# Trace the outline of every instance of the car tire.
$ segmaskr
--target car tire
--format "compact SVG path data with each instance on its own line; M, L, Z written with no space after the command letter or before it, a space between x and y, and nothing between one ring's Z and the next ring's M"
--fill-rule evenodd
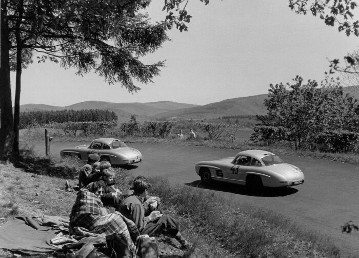
M200 172L200 174L201 180L204 185L210 185L212 182L211 174L209 169L207 168L202 168Z
M106 157L102 157L101 156L100 161L105 161L110 162L111 165L110 158L105 156Z
M259 176L249 175L248 175L246 179L246 187L248 191L253 192L259 192L263 191L263 183L260 177Z

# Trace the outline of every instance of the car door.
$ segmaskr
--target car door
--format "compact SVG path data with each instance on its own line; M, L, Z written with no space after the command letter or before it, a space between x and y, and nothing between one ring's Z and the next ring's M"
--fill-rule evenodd
M87 155L94 153L96 153L100 154L102 147L102 143L100 142L92 142L90 146L89 147L89 151L88 149Z
M233 182L234 183L244 184L245 182L246 172L250 171L251 159L252 158L246 155L239 155L232 161L233 165L230 169L230 173L228 175L229 180Z

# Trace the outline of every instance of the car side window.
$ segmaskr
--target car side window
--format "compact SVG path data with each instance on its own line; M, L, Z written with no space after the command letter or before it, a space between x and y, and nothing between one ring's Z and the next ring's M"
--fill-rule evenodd
M110 146L106 144L103 144L103 149L110 149Z
M251 162L251 166L256 166L257 167L261 166L261 165L260 161L256 160L258 159L252 158Z
M249 166L250 164L251 158L247 156L241 155L237 157L235 161L235 164L238 165L245 166Z
M90 147L90 149L101 149L101 143L95 142L93 142Z

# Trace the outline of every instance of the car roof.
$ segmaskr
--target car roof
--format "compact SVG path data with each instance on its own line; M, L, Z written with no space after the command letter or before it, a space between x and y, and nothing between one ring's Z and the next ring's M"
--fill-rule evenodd
M246 151L242 151L237 154L238 155L246 155L260 159L264 157L264 156L271 155L276 155L273 153L268 151L262 150L244 150Z
M115 141L121 141L121 140L114 138L97 138L99 139L95 139L94 141L107 144L110 145L113 141L117 140Z

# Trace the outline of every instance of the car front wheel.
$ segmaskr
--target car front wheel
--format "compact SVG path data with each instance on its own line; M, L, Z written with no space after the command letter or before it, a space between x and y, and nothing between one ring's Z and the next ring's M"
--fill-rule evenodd
M111 163L110 160L110 158L105 156L103 157L102 158L101 156L100 161L106 161Z
M246 179L246 184L247 190L251 191L252 192L261 192L263 189L263 184L261 178L259 176L255 176L249 175Z
M200 175L202 183L206 185L210 185L212 182L211 174L209 170L210 169L205 168L207 169L201 169L201 171Z

